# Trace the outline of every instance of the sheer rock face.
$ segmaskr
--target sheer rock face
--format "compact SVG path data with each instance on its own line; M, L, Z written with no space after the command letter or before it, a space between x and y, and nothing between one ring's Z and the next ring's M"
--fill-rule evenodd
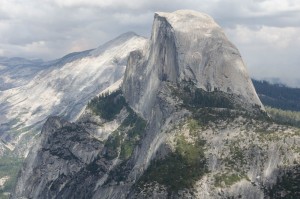
M228 40L220 27L216 24L212 18L207 15L198 12L181 10L171 13L156 13L153 25L151 38L146 48L142 51L136 51L131 53L125 75L123 89L126 98L131 106L138 112L147 118L151 115L151 108L155 103L155 98L158 91L161 86L162 82L166 81L179 84L183 81L192 81L197 87L209 92L214 91L220 91L237 96L238 102L243 106L249 110L253 109L253 105L257 105L263 109L262 105L256 93L240 54L236 47Z
M31 198L86 198L90 197L97 182L97 179L104 175L108 170L110 162L102 159L100 152L103 148L103 144L78 125L66 121L58 117L49 117L43 127L41 134L27 158L17 182L13 198L18 198L22 197Z
M151 39L143 50L135 51L130 54L121 92L113 99L109 100L111 106L123 95L126 101L110 122L88 108L76 123L69 123L56 117L48 119L43 128L40 139L28 157L19 177L13 198L23 197L28 198L105 198L109 199L142 198L238 198L242 196L246 198L272 198L272 194L289 194L281 177L286 172L293 176L293 168L298 168L300 160L299 149L299 129L274 124L265 118L261 120L248 113L257 109L263 108L248 77L238 51L225 37L219 26L208 16L190 11L178 11L174 13L156 13ZM192 89L184 93L184 85L196 86L205 95L211 94L218 90L216 97L223 95L233 96L233 102L245 109L233 109L198 106L194 104L185 104L181 97L193 93ZM292 187L297 184L299 175L292 182ZM276 186L281 189L272 190Z

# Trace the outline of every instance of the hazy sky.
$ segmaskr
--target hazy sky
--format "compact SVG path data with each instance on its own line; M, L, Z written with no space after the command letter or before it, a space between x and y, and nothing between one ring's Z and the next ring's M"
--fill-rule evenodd
M237 46L241 53L252 77L260 78L279 77L291 84L300 86L300 0L146 0L37 0L0 0L0 56L18 56L28 58L41 58L47 60L57 58L71 52L94 48L124 32L131 31L149 37L154 13L156 11L174 11L180 9L191 9L209 14L223 27L230 40Z

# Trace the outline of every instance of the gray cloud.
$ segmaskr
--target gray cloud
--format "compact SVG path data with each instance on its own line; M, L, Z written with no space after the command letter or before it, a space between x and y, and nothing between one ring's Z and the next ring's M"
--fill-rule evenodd
M132 31L145 36L150 36L154 11L173 11L179 9L191 9L208 13L223 27L227 35L240 50L252 76L259 78L270 77L274 76L283 78L287 81L292 78L294 83L300 73L297 51L300 45L299 37L300 31L300 4L298 0L209 0L184 0L154 0L150 1L144 0L109 0L105 1L95 0L43 0L29 0L25 1L13 0L1 0L0 5L0 56L18 56L32 58L54 59L71 52L94 48L124 32Z

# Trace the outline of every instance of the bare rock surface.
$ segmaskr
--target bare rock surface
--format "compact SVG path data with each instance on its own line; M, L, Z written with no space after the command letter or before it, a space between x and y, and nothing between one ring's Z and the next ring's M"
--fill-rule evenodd
M183 10L172 13L155 13L151 38L144 48L130 53L121 90L115 90L115 86L108 90L110 94L97 96L92 100L75 123L70 123L56 117L51 117L44 125L39 141L29 155L19 177L13 198L105 198L109 199L138 198L209 198L299 198L300 130L297 128L276 124L267 115L252 85L238 50L227 39L220 27L206 14Z

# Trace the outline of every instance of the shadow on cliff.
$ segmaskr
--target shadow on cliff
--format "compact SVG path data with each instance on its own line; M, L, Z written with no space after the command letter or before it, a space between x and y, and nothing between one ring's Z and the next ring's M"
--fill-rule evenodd
M276 183L271 186L266 185L264 189L266 198L270 198L274 199L281 198L291 199L300 198L300 165L298 162L297 164L293 166L283 167L280 168L274 171L273 171L272 175L276 175L278 176L276 182Z

